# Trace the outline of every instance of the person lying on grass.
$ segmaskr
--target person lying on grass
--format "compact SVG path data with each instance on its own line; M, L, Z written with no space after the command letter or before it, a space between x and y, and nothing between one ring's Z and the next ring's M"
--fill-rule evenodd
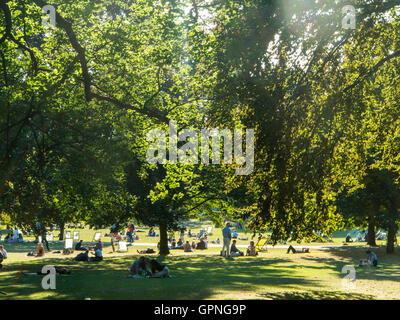
M233 240L232 243L230 250L231 256L234 257L240 256L244 256L244 253L239 250L236 246L236 240Z
M367 255L367 259L360 260L360 266L375 266L375 268L378 264L378 259L376 254L370 250L368 250L366 251Z
M142 251L137 250L138 253L141 254L151 254L156 252L151 248L147 248L146 250L140 250Z
M56 274L64 275L68 275L71 274L71 271L65 268L56 266L53 268L55 268ZM45 275L49 274L49 272L45 273L41 271L37 271L36 275Z
M131 267L129 271L129 276L135 278L149 277L154 278L162 278L169 277L169 270L167 266L159 263L157 260L150 258L145 257L141 257L135 261Z
M291 245L290 245L287 251L287 255L291 250L294 254L299 253L309 253L309 248L302 248L301 250L297 250Z
M128 277L139 278L141 278L143 273L144 276L146 276L145 263L145 257L140 257L140 258L135 260L130 269Z
M256 248L254 242L255 241L250 241L250 245L248 247L246 252L246 256L256 256L259 254L256 252Z
M1 270L3 266L2 265L3 260L6 259L7 259L7 252L1 244L0 246L0 268Z
M146 271L150 274L150 278L162 278L169 277L169 269L166 265L159 263L156 259L144 257L144 263Z

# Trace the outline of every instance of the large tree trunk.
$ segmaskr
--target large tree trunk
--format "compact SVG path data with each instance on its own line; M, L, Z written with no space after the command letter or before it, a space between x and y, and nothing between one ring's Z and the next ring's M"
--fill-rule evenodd
M167 255L170 253L168 247L168 238L167 225L165 221L161 219L160 224L160 251L160 255Z
M66 224L63 223L59 224L60 231L60 235L59 240L62 241L64 240L64 237L65 225Z
M367 241L368 245L372 246L376 246L376 242L375 225L375 221L373 217L369 217L368 220L368 237Z
M397 231L397 227L393 222L389 227L388 229L387 242L386 252L389 254L393 254L394 252L394 248L395 238Z

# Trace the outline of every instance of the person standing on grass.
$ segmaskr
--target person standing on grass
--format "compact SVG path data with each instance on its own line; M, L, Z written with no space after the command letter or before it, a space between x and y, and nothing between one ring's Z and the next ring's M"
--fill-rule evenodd
M128 230L127 235L130 243L133 243L134 242L134 238L135 226L132 220L131 222L130 220L130 224L128 226Z
M223 256L225 256L225 248L226 250L226 256L229 257L230 257L230 244L232 236L231 233L230 225L231 224L227 223L225 228L222 230L223 238L223 248L221 254Z
M180 229L180 241L181 239L183 243L184 240L185 228L182 226Z

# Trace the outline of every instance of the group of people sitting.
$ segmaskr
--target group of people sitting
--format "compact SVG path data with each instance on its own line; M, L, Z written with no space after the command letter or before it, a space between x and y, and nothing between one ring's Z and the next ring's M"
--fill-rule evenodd
M166 265L160 263L155 259L142 256L133 263L129 271L129 276L135 278L145 278L143 277L152 278L162 278L169 277L170 274L169 269Z
M37 257L41 257L45 256L45 250L43 244L40 242L39 242L37 247L36 254L33 252L32 251L27 254L27 256Z
M103 259L103 255L102 253L103 245L101 241L102 240L98 240L95 246L86 248L83 245L83 240L81 240L75 245L75 250L79 251L83 251L84 252L78 254L74 259L76 261L87 261L91 262L102 261ZM94 255L93 257L89 257L89 251L92 250L94 251L90 254Z
M186 240L186 242L181 238L177 241L173 238L171 242L171 245L169 249L183 249L185 253L186 252L191 252L196 249L201 250L207 249L208 247L208 241L206 236L203 236L197 244L194 240L191 244L189 240ZM158 243L157 247L160 248L160 243Z
M354 241L349 232L345 237L345 241L346 243L359 242L367 242L368 240L368 232L364 231L358 233L355 240ZM386 233L382 232L383 231L378 231L375 235L375 239L378 240L385 240L386 238ZM394 242L397 243L397 237L395 236Z
M6 243L24 243L23 237L21 233L19 233L17 237L11 233L9 233L5 236L4 241Z
M244 256L245 254L237 248L236 243L237 245L237 241L235 238L233 241L232 239L232 244L230 245L229 252L226 252L227 256L233 257ZM256 249L255 243L254 241L250 241L250 243L246 250L246 256L257 256L258 254L257 250ZM222 256L226 256L225 255L224 247L220 255Z

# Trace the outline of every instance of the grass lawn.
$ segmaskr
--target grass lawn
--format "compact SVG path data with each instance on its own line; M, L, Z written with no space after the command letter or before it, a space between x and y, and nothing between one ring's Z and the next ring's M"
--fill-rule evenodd
M170 279L137 279L127 278L128 270L135 259L141 255L136 252L149 246L138 243L158 243L159 237L147 237L148 227L139 227L139 240L125 253L113 253L109 244L110 238L103 236L110 230L72 229L80 232L80 238L87 242L92 241L95 231L102 231L102 240L106 246L103 252L105 260L99 263L75 262L71 260L77 253L67 256L49 252L42 258L27 257L25 253L36 250L36 244L32 242L21 244L4 244L10 256L3 263L4 269L0 271L0 299L155 299L159 300L166 299L400 299L400 249L393 255L386 255L383 241L378 241L379 248L372 249L378 254L380 265L376 268L358 268L359 259L365 258L366 247L364 243L353 243L347 246L342 246L347 231L334 232L333 242L300 243L311 248L310 254L286 254L286 249L274 248L262 253L257 257L241 257L229 259L218 256L220 248L211 248L207 250L184 254L181 250L175 250L161 262L168 264L172 274ZM72 271L71 275L57 275L57 290L43 290L41 286L42 277L25 274L40 271L43 265L54 265L66 267ZM353 265L356 270L356 288L348 290L342 286L342 280L345 275L340 272L345 265ZM186 227L196 233L203 227L212 226L206 221L192 221ZM238 240L238 245L248 245L252 233L239 232L239 238L248 238L248 240ZM221 237L221 229L215 228L209 238L210 242ZM51 242L50 251L61 250L64 246L63 242ZM328 247L323 250L315 249L315 245ZM28 236L25 240L33 240ZM175 232L176 239L180 236ZM57 235L57 231L52 232Z
M205 251L184 254L181 250L175 250L162 261L170 267L172 277L165 279L137 279L127 278L127 271L132 263L139 255L134 253L139 249L136 245L130 248L128 253L112 253L109 247L104 248L105 260L99 263L75 262L71 260L74 255L65 256L49 253L43 258L26 257L24 249L9 253L9 259L5 260L4 268L0 273L0 288L6 295L0 293L0 299L151 299L339 299L400 299L400 259L399 248L395 255L386 255L384 247L374 249L380 260L379 268L357 268L358 260L365 257L365 246L354 246L322 250L312 249L309 254L286 254L285 249L271 249L257 257L240 257L228 259L218 256L219 248L211 248ZM51 265L64 266L72 271L71 275L57 275L56 290L43 290L41 286L42 277L34 275L25 275L41 270L42 265ZM342 278L346 275L341 272L343 265L352 265L356 267L356 289L347 290L342 287Z

